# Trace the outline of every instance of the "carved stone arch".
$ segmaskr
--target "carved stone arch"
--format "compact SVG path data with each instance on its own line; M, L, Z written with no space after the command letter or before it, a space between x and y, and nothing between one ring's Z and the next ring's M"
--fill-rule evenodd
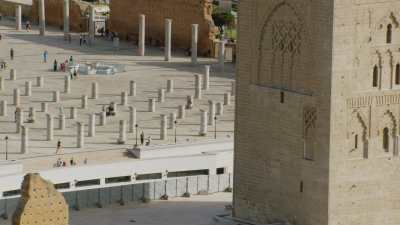
M357 110L352 113L349 130L348 133L348 137L350 145L350 157L363 158L368 158L368 128L366 122L365 117L361 112Z
M393 28L398 28L400 24L399 23L398 17L396 15L393 11L387 11L385 14L385 16L381 17L382 18L378 20L375 26L376 31L377 30L386 29L388 24L391 24Z
M305 106L303 110L303 139L304 137L303 155L304 159L309 160L314 160L315 151L316 147L317 131L317 111L316 107L310 106Z
M257 76L252 80L257 84L263 86L270 86L283 89L293 89L293 82L295 75L297 76L299 70L297 70L300 60L296 56L301 54L304 45L303 40L305 38L304 31L304 23L294 6L287 1L282 1L268 12L263 22L259 27L260 35L257 40L257 53L258 57L257 66Z
M396 118L393 113L389 110L387 110L383 113L383 117L381 120L379 124L378 138L380 139L379 142L381 146L381 150L382 149L386 152L391 152L395 155L399 154L398 153L397 148L397 122Z

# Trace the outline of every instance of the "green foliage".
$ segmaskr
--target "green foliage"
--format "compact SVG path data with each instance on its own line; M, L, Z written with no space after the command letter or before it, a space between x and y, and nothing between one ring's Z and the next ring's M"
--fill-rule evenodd
M234 15L230 12L223 11L221 8L217 7L213 10L213 12L212 17L214 21L215 25L221 28L224 26L226 26L230 27L234 25L234 21L235 19Z

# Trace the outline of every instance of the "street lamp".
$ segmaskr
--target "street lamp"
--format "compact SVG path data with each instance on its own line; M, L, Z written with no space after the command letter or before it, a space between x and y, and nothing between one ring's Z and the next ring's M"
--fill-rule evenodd
M177 120L174 121L175 127L174 131L175 133L175 145L177 142L177 122L178 124Z
M5 151L6 160L8 160L8 136L5 137L6 145L6 153Z
M214 138L217 139L217 116L215 116L214 119L215 128L214 129Z
M139 146L138 145L138 124L135 124L136 136L136 142L135 147Z

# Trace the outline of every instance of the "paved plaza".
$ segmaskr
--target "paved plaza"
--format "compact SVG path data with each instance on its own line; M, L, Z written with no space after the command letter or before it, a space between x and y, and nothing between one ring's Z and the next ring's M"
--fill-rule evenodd
M78 211L70 210L70 225L127 225L131 224L144 225L210 225L214 224L213 217L217 215L226 214L230 212L225 210L226 206L231 204L232 198L232 193L218 193L211 195L205 195L193 196L190 198L175 198L167 201L159 200L144 204L138 203L130 203L123 206L116 204L100 209L95 208ZM1 219L0 225L9 225L10 221L5 221Z
M209 100L224 103L224 93L230 93L234 74L233 66L227 63L223 72L219 69L216 59L200 59L198 65L192 65L189 58L182 53L174 51L172 61L165 63L162 48L146 48L146 57L137 56L137 48L130 43L121 42L119 50L113 48L112 42L99 39L93 47L79 46L79 34L74 34L72 44L64 41L62 32L49 28L45 37L39 36L36 28L31 31L15 31L14 23L2 20L0 24L0 33L4 36L0 42L0 62L3 58L8 64L8 68L0 71L0 75L4 81L4 89L0 91L0 100L7 100L7 116L0 116L0 152L2 159L5 158L6 144L4 138L9 136L8 145L9 159L20 159L23 163L25 172L32 172L51 168L58 158L69 160L72 156L79 165L85 158L89 164L98 164L132 159L126 157L125 150L136 142L136 132L129 132L128 126L129 114L129 106L136 107L137 113L138 133L144 132L146 138L151 135L151 146L158 145L174 144L175 134L174 129L167 129L168 140L160 140L160 115L165 113L169 118L170 113L177 112L180 105L185 105L188 95L195 95L194 74L205 74L205 65L211 65L210 82L210 90L203 91L201 100L194 99L194 108L186 111L186 117L178 120L176 134L178 143L190 143L214 139L215 126L209 126L207 137L199 136L200 126L201 110L209 110ZM71 55L78 63L95 62L116 63L125 65L126 72L110 75L82 75L72 80L70 93L64 93L64 79L68 72L52 72L54 59L60 62L67 60ZM26 121L31 106L35 109L35 123L24 123L29 129L29 151L25 154L21 154L21 134L17 133L15 119L16 108L13 104L13 92L17 87L20 92L20 104ZM231 105L224 105L224 114L217 119L217 139L233 138L234 126L234 96L231 96ZM165 102L156 102L156 112L148 112L148 102L150 98L158 99L158 90L167 88L167 80L174 80L174 93L166 93ZM99 113L112 102L117 103L117 116L108 117L105 126L99 126ZM48 111L53 120L54 137L51 141L47 141L46 126L46 113L41 110L42 103L47 103ZM77 122L85 123L85 146L77 149ZM135 81L137 86L137 96L128 96L126 107L121 104L121 92L125 91L129 94L130 81ZM120 120L126 120L127 142L122 145L117 144ZM88 137L88 127L89 115L96 113L95 137ZM98 82L98 99L91 99L92 82ZM60 111L64 112L66 120L65 129L61 130L59 126ZM25 84L30 80L32 87L32 96L25 96ZM81 106L82 95L88 95L88 105L84 110ZM53 102L53 91L60 91L60 102ZM72 107L77 108L77 117L73 120L69 114ZM58 140L62 142L62 153L55 155ZM50 55L48 61L44 64L42 54L46 49ZM36 78L43 76L43 87L36 86ZM10 80L10 69L16 69L16 80ZM15 59L11 61L9 55L10 48L15 49Z

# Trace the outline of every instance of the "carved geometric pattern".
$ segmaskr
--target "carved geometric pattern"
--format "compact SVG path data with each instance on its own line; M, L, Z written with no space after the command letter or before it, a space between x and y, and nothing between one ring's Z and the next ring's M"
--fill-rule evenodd
M317 110L315 109L317 108L311 107L304 109L304 131L306 131L310 128L315 128L316 124L317 114Z
M292 22L288 22L278 21L272 24L272 46L274 51L282 52L287 53L300 53L301 41L301 26L298 24Z

